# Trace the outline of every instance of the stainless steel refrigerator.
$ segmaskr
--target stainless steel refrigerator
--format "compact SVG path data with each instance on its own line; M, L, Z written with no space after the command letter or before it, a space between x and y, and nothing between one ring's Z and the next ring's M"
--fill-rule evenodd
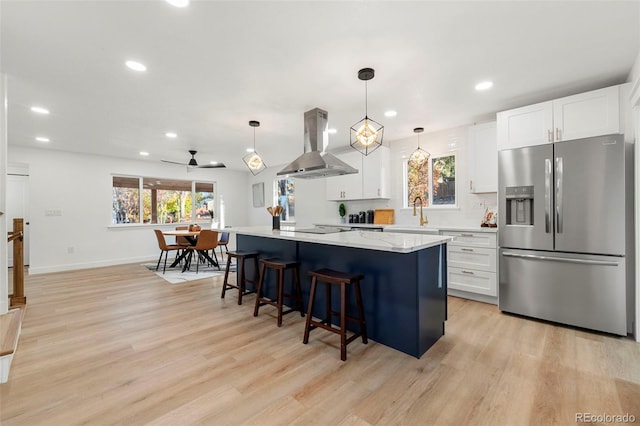
M504 311L570 325L622 335L632 331L632 319L634 311L633 258L633 193L632 144L624 142L624 135L610 135L502 151L499 152L499 308Z

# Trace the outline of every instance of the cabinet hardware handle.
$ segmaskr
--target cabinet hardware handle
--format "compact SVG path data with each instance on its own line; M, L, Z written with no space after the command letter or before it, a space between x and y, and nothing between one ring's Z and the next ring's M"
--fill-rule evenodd
M556 141L560 141L561 139L561 132L559 128L556 128Z
M470 275L474 275L474 273L470 271L462 270L462 273Z
M471 179L469 182L469 189L472 190L473 190L473 183Z
M471 237L475 236L472 234L465 233L461 234L461 237Z
M548 142L553 142L553 134L552 130L548 129Z
M475 250L468 248L461 248L461 251L473 252Z

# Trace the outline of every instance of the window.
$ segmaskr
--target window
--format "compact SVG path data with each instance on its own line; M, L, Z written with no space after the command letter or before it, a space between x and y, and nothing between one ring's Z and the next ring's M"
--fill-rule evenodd
M415 199L419 198L423 201L423 205L432 207L441 206L456 206L455 158L455 154L440 156L434 156L421 163L410 161L406 161L405 200L404 207L413 207Z
M112 219L113 223L139 223L140 217L139 195L140 187L139 178L113 177L112 194Z
M294 192L295 188L293 179L283 178L285 179L276 179L274 183L274 205L278 205L284 207L280 217L282 221L287 221L291 222L295 221L295 197Z
M113 176L113 195L112 220L113 224L130 223L140 223L140 211L142 211L142 223L189 223L197 221L211 220L215 215L215 184L210 182L198 182L157 178Z

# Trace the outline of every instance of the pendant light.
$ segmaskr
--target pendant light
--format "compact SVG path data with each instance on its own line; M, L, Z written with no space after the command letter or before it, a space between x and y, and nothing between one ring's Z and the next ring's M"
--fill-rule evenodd
M254 176L258 174L263 171L267 167L262 158L255 150L255 128L260 126L260 122L252 120L249 121L249 125L254 128L253 145L253 151L244 156L243 160L251 172Z
M351 139L351 146L366 156L382 145L384 126L374 120L370 119L367 114L367 81L372 79L376 72L371 68L364 68L358 71L358 79L365 81L365 117L350 127Z
M409 160L417 165L421 164L425 161L430 157L430 153L420 148L419 135L421 133L424 131L424 128L418 127L413 129L413 132L417 134L418 141L418 145L417 149L413 152L409 158Z

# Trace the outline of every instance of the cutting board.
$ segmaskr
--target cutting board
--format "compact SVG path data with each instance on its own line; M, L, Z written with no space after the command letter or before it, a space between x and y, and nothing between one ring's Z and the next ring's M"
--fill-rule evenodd
M375 209L374 214L374 224L394 224L394 215L395 209Z

